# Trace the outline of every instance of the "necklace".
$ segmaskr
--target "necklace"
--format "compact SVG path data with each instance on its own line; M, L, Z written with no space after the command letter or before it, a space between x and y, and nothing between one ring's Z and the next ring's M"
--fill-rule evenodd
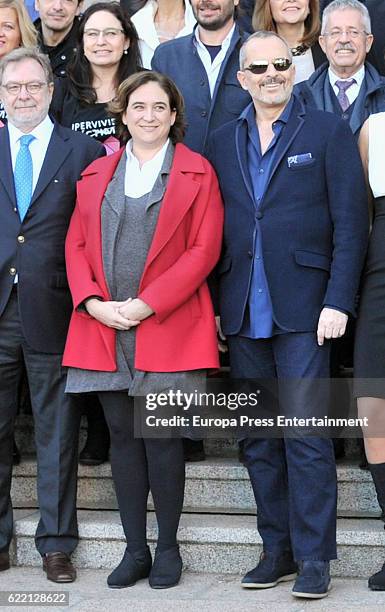
M306 45L302 43L303 44L298 45L295 47L291 48L292 55L294 56L298 56L302 55L307 51L309 47Z

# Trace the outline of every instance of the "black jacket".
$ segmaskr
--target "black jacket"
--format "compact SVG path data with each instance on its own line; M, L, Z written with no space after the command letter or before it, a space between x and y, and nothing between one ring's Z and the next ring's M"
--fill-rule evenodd
M61 43L54 47L50 47L45 45L43 40L41 20L39 19L34 22L34 24L38 32L39 36L38 44L41 51L48 55L54 75L58 77L66 77L66 67L76 51L76 47L77 35L79 27L79 20L75 17L73 25L71 29Z

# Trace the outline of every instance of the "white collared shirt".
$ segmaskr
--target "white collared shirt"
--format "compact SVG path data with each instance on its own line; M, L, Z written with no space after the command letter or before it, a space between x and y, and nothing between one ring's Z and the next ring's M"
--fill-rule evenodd
M139 161L132 152L132 139L126 144L126 154L127 158L126 162L125 183L125 195L134 198L138 198L151 191L159 174L163 164L169 142L169 138L162 148L156 154L153 158L146 162L140 167Z
M235 23L226 37L222 42L221 49L212 63L210 54L204 44L201 42L199 34L199 25L195 30L195 42L198 54L203 64L206 71L209 83L210 93L212 98L214 92L216 83L221 67L223 61L229 48L235 27Z
M356 82L351 85L346 91L346 94L348 98L350 105L355 101L358 96L361 85L365 77L365 66L362 66L357 72L347 79L343 79L339 77L334 73L329 66L328 73L330 82L337 97L339 92L339 88L335 85L336 81L349 81L354 78Z
M160 43L155 26L154 20L158 6L156 0L148 0L144 6L130 18L137 31L139 38L139 43L143 66L145 68L151 69L151 60L156 49ZM189 0L185 0L185 14L184 18L185 24L183 28L178 32L175 38L177 38L191 34L196 22Z
M33 168L32 193L35 189L45 157L54 126L48 115L47 115L45 119L35 128L29 134L33 135L36 138L29 144L29 149L31 153ZM20 139L25 133L20 130L11 123L8 118L8 128L10 143L10 148L13 172L15 170L16 158L20 148Z

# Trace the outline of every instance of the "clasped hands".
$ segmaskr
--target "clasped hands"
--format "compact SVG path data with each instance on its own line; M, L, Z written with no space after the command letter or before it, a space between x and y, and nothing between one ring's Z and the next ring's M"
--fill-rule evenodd
M139 325L141 321L150 316L154 311L145 302L138 298L129 298L124 301L102 301L97 298L88 298L84 304L86 309L89 314L103 324L109 327L119 330L128 330Z

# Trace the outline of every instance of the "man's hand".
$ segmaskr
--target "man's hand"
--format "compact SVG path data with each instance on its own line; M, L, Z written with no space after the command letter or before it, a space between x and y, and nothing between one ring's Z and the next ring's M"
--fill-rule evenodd
M219 352L224 353L228 351L227 345L225 344L226 340L226 338L221 328L220 318L221 317L217 316L215 317L218 340L218 348Z
M317 333L317 339L319 347L323 345L325 339L339 338L344 335L348 319L348 315L332 308L325 307L321 312L319 319Z
M136 326L141 322L138 320L131 320L120 313L118 310L124 302L106 301L102 301L96 298L91 298L86 300L84 305L89 314L103 324L109 327L119 330L128 330L132 327Z
M124 302L119 303L118 312L124 317L130 320L134 320L139 322L143 320L152 315L154 311L145 302L138 298L130 298Z

